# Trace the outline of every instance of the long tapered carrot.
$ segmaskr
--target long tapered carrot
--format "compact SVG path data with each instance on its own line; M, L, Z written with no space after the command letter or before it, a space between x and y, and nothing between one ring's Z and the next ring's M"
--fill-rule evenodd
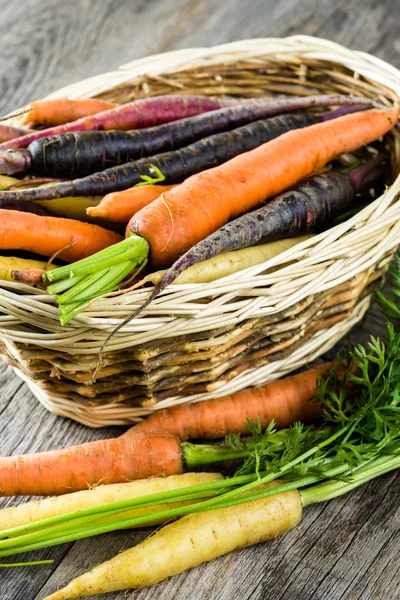
M27 106L28 112L24 112L21 116L16 118L15 121L30 127L39 125L43 125L48 127L60 125L102 112L116 107L118 104L100 99L93 98L83 99L58 98L56 99L44 99L32 102Z
M100 217L113 222L123 223L127 224L131 217L142 208L158 198L161 194L174 188L177 185L144 185L146 186L133 187L123 191L107 194L97 206L89 207L86 211L91 217Z
M306 371L280 380L267 383L263 386L234 393L230 395L190 404L183 404L156 412L127 431L122 437L129 437L138 433L159 430L169 431L183 441L190 439L218 439L233 433L246 434L246 419L259 420L263 429L274 419L278 428L284 428L297 421L309 422L321 417L320 404L309 401L315 396L317 379L328 372L330 364L326 363Z
M308 126L321 121L320 115L305 113L285 115L255 122L228 132L222 132L200 140L180 149L112 167L94 174L44 187L27 190L1 191L0 198L6 197L10 199L20 198L33 201L73 196L103 195L125 190L143 182L143 177L153 177L155 169L161 172L165 184L179 183L192 175L221 164L242 153L253 149L290 130ZM13 172L14 151L9 149L0 154L0 172ZM27 154L18 149L17 163L26 159Z
M45 256L50 256L65 248L58 256L61 259L71 262L87 257L122 240L121 235L98 226L69 219L50 216L39 216L35 214L13 210L1 210L0 227L0 250L25 250Z
M236 393L212 400L179 406L156 413L132 428L118 438L87 443L79 446L30 455L0 458L0 495L56 495L88 487L98 483L115 483L162 474L178 474L183 470L182 461L185 456L184 450L180 448L179 441L195 438L216 439L235 433L247 434L246 420L260 421L261 427L266 428L273 419L280 429L297 421L308 422L318 419L321 415L320 404L309 401L316 395L317 379L327 373L330 365L324 364L304 372L264 386Z
M129 437L91 442L71 448L28 455L5 457L0 458L0 496L23 495L58 495L86 489L95 484L117 483L159 475L172 475L181 473L183 468L180 444L176 437L166 432L140 434Z
M219 166L190 177L183 183L136 213L128 226L127 231L143 237L150 243L152 264L158 268L167 267L191 247L229 221L247 212L269 198L288 188L321 168L339 154L352 151L380 137L393 128L399 118L399 107L395 106L390 111L373 109L369 111L353 113L336 119L289 132L249 152L242 154Z
M333 170L308 178L293 189L285 191L260 208L245 214L227 223L209 236L192 247L173 264L153 290L152 297L156 297L182 273L193 265L210 260L222 253L235 251L299 234L323 231L338 216L350 208L355 201L355 196L370 189L383 173L382 163L383 157L379 155L346 173Z
M260 100L256 103L248 100L236 106L231 106L156 126L132 131L78 131L36 140L25 149L22 148L0 152L0 172L9 173L28 171L37 174L53 175L68 178L74 178L101 171L110 167L184 147L206 137L231 130L257 120L268 118L277 114L294 111L298 108L309 108L315 106L324 106L342 102L350 103L354 102L354 98L339 96L311 96L303 98L292 98L273 102L269 99ZM365 103L342 107L326 114L323 118L336 118L341 114L345 114L367 108Z
M149 127L206 112L238 103L240 100L223 100L201 96L158 96L149 98L140 99L114 108L61 125L33 132L0 145L1 148L21 148L26 147L35 140L69 132L91 130L125 130Z

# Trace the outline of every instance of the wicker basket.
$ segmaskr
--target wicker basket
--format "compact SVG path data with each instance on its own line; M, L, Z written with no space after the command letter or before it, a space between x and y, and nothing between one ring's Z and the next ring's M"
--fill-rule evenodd
M264 383L303 365L328 350L362 318L368 308L373 287L379 284L399 241L400 227L399 176L385 194L349 220L284 252L272 260L208 284L172 286L141 315L116 335L106 348L103 365L94 384L91 379L100 347L110 332L147 297L148 289L139 289L117 296L100 299L83 314L65 327L60 326L54 298L21 284L3 282L0 291L0 333L3 357L27 383L38 399L51 411L94 427L135 422L152 411L179 403L210 398ZM354 93L391 105L400 92L400 71L376 58L317 38L297 36L292 38L248 40L213 48L184 50L146 58L121 67L119 71L83 81L58 91L53 96L98 96L122 102L147 95L192 93L218 95L258 96L268 94ZM398 174L400 161L399 131L395 130L385 138L392 157L392 172Z

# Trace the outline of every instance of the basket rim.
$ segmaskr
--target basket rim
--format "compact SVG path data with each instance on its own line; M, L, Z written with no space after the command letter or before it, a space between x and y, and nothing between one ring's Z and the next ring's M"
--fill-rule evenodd
M300 34L283 38L252 38L209 47L192 47L146 56L121 65L118 69L110 71L70 84L51 93L45 98L55 98L67 94L73 97L84 97L85 93L81 89L82 85L94 86L91 91L92 95L98 94L110 88L128 81L133 77L148 74L165 74L182 70L188 67L203 66L224 62L228 63L237 61L237 53L242 53L241 59L254 59L267 54L290 55L297 52L298 56L321 59L333 62L340 57L344 60L337 62L359 74L368 77L372 76L368 68L378 67L385 73L388 78L381 81L374 79L390 88L400 97L400 70L393 65L369 53L350 49L336 42L315 36L309 36ZM360 66L359 60L363 61L364 65ZM308 46L315 46L311 50ZM379 73L374 72L376 78ZM327 53L321 57L322 52Z

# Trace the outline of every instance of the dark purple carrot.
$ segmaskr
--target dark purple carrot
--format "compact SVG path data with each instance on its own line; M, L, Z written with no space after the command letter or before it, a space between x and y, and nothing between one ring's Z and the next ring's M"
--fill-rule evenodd
M25 148L35 140L69 132L89 130L125 130L143 128L165 123L228 106L240 103L240 99L219 99L200 96L160 96L138 100L65 124L33 132L0 145L0 148Z
M8 142L13 139L18 138L25 135L29 133L29 130L7 125L0 122L0 143L4 142Z
M13 210L32 213L41 216L48 216L52 214L44 208L34 203L29 202L22 200L8 200L0 199L0 210ZM0 220L1 218L1 211L0 213Z
M254 122L228 132L223 132L200 140L184 148L128 163L82 178L34 189L0 192L0 198L21 199L32 201L74 196L101 196L113 192L121 191L140 183L143 176L153 177L155 168L159 170L165 178L162 183L167 184L180 183L192 175L222 164L238 155L249 151L291 130L302 128L333 118L337 112L332 111L323 115L306 113L290 114ZM338 116L343 114L343 108L339 108Z
M36 175L50 175L68 178L88 175L113 166L186 146L202 138L238 127L254 121L301 109L339 105L346 105L345 113L368 107L368 99L360 99L349 96L310 96L272 101L266 99L224 108L153 127L128 132L122 131L90 131L71 133L45 138L32 142L27 149L11 149L0 151L0 173L9 174L31 170ZM334 111L335 116L339 116L342 112Z
M316 233L322 231L334 221L336 217L352 206L356 195L369 189L382 173L382 156L378 155L373 159L346 173L335 171L315 175L294 188L279 195L263 207L242 216L228 223L191 248L170 267L140 310L142 310L184 271L193 265L212 258L220 254L307 233Z

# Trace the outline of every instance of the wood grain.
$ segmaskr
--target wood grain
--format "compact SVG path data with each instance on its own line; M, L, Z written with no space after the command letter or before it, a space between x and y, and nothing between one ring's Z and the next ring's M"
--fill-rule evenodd
M360 50L371 52L400 67L399 17L398 4L390 0L348 0L344 1L316 0L227 0L220 2L209 0L107 0L92 0L22 0L15 2L0 0L1 35L0 40L1 114L66 84L109 70L141 56L189 46L208 46L246 38L303 34L321 36ZM400 581L398 558L400 551L400 474L390 474L330 503L307 508L300 527L275 541L231 554L177 577L150 590L102 596L98 599L167 600L229 600L236 598L247 600L394 600L399 597ZM90 430L70 421L50 415L37 402L26 387L4 365L0 365L0 453L4 455L44 450L115 435L119 429ZM146 537L147 531L115 533L34 553L36 558L54 558L52 566L1 571L1 600L39 600L78 574ZM383 333L384 322L375 304L364 320L341 344L365 342L371 334ZM16 501L2 499L0 507Z

